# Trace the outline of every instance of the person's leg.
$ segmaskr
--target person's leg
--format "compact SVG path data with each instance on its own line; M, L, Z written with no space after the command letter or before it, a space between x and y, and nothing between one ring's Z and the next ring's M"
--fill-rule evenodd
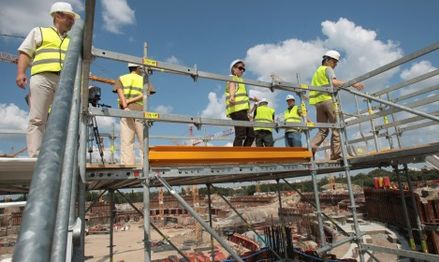
M138 145L140 149L140 159L142 160L139 162L143 164L143 127L143 120L141 119L135 119L134 122L136 135L138 142L137 146Z
M319 128L319 130L315 137L313 138L311 142L311 146L313 151L313 153L315 153L317 149L326 138L328 136L329 130L328 128ZM320 123L327 123L328 121L328 116L326 111L325 111L327 107L325 106L326 102L323 102L316 105L317 122ZM329 101L327 101L331 103L333 102Z
M131 118L121 118L120 127L121 150L121 164L128 165L134 165L135 163L134 148L133 149L134 143L134 128L135 130L134 124L134 120Z
M251 147L255 139L255 135L253 127L247 127L245 128L246 134L245 140L244 142L244 146Z
M49 108L52 104L59 77L55 74L38 74L30 77L30 85L29 106L30 108L28 125L27 130L27 150L30 157L38 157L39 152L45 130L49 112Z
M292 147L293 145L292 139L291 136L291 132L286 132L285 135L285 147Z
M337 129L333 128L332 130L331 128L332 133L331 138L331 155L330 159L333 160L341 158L341 151L340 134L339 129ZM335 107L333 103L329 103L324 106L326 106L326 110L328 114L328 122L331 123L336 123L336 114Z
M274 146L274 142L272 132L267 132L266 136L265 137L265 146L268 147L272 147Z
M301 134L300 132L292 132L291 135L293 142L293 146L296 147L302 147Z
M262 131L255 131L255 138L256 136L255 142L257 147L263 147L263 135Z
M243 146L243 141L245 140L246 136L246 127L236 126L234 127L235 131L235 136L233 144L233 146ZM243 120L242 117L241 111L237 112L235 112L229 115L232 120Z

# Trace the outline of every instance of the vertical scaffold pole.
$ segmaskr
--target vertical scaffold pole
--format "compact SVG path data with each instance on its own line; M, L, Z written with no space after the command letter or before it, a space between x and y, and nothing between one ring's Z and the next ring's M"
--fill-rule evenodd
M400 133L398 128L397 125L394 125L395 135L397 140L398 146L398 148L401 148ZM392 112L391 114L393 124L396 120L396 118L394 113ZM390 101L390 96L388 92L387 91L386 96L387 100Z
M211 228L213 228L212 217L212 211L211 194L211 188L210 184L206 184L208 196L208 204L209 220L209 224ZM210 236L211 246L211 255L212 261L215 261L215 255L214 240L212 235Z
M143 173L142 181L143 193L143 201L144 207L143 211L144 215L143 217L144 223L144 262L151 262L151 250L150 227L150 183L149 160L149 123L145 119L143 127ZM148 70L144 70L144 79L143 96L144 112L148 112L148 103L149 77ZM144 44L144 57L147 58L148 47L146 41Z
M276 179L277 189L278 196L279 208L278 215L281 227L281 233L283 236L279 238L285 241L286 241L286 234L285 225L282 213L283 206L282 205L282 199L280 187L279 179ZM287 246L286 243L278 243L280 244L280 248L283 249L284 255L285 260L288 260L288 251L286 247Z
M417 229L421 243L421 248L424 253L428 253L428 247L427 245L425 233L424 233L418 210L416 201L415 196L413 191L413 187L410 176L408 170L408 166L407 164L403 164L405 176L406 176L409 191L411 198L413 209L415 213Z
M393 168L395 173L397 177L398 186L400 194L401 199L401 203L403 208L404 219L406 224L407 229L409 238L409 243L410 247L412 250L416 250L416 247L414 239L411 225L410 220L408 215L407 206L405 198L405 195L401 180L400 173L400 169L399 171L398 165L394 165Z
M355 240L357 244L358 248L359 258L360 256L360 262L364 262L364 252L361 247L362 238L361 233L358 222L355 199L350 175L350 171L349 164L347 159L348 155L345 138L344 132L346 132L345 126L341 123L340 118L341 110L341 106L338 102L338 98L339 94L338 93L331 93L332 98L332 102L334 103L336 115L336 124L338 125L339 131L341 150L344 168L348 186L348 189L353 218L355 234ZM330 80L331 90L335 90L333 88L332 82Z
M114 205L115 207L114 198L114 189L109 189L108 192L109 192L110 204L110 216L109 241L109 254L110 262L113 262L113 232L114 224L115 210Z
M371 105L371 101L370 99L366 99L367 106L368 110L368 114L370 118L371 130L374 139L374 143L376 152L377 152L381 149L379 149L377 133L376 132L374 120L373 121L372 116L374 113Z
M319 234L321 246L324 246L326 243L326 238L324 233L323 224L322 214L321 209L319 195L319 190L317 182L317 174L316 170L317 168L315 161L315 157L313 153L309 167L311 174L313 186L314 200L315 198L316 215L318 223L319 230ZM309 128L312 123L308 124L308 119L307 108L306 106L304 92L301 92L299 95L301 99L301 106L300 104L302 115L302 122L306 124L308 128L305 129L305 134L307 146L308 151L313 151L311 143L310 129ZM297 73L297 80L299 85L306 87L306 85L299 84L301 83L300 75Z

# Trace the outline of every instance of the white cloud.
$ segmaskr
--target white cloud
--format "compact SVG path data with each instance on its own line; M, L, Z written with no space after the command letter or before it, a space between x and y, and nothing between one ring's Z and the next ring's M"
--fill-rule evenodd
M161 114L169 114L173 111L173 107L172 106L160 105L156 107L155 107L154 111Z
M248 49L246 60L248 68L257 75L259 79L268 80L270 75L274 73L286 81L296 82L296 74L299 74L302 82L309 83L313 73L320 64L322 56L326 50L335 49L342 53L342 59L336 69L337 77L344 80L348 80L374 69L401 57L402 53L398 46L391 41L384 42L377 39L377 35L375 31L365 29L344 18L340 18L337 22L329 21L322 22L322 32L326 38L322 40L303 41L299 39L289 39L280 43L276 43L257 45ZM376 88L380 88L395 74L395 70L373 80L368 82L367 92L369 92Z
M52 19L49 13L50 8L54 1L50 0L29 1L27 0L16 0L12 1L7 1L7 5L4 0L0 9L0 32L4 34L9 34L13 35L26 36L31 29L38 26L48 26L52 25ZM71 3L75 12L80 12L84 10L84 7L81 0L67 0L67 2Z
M104 26L105 30L117 34L122 34L121 27L128 25L135 24L135 11L131 9L126 0L104 0L101 1L103 8L102 17L103 15Z
M167 58L166 57L165 62L173 64L183 64L183 62L181 60L174 56L172 56Z
M321 23L323 34L326 38L307 41L299 39L288 39L279 43L271 43L259 44L249 48L245 58L247 69L256 75L259 80L271 81L270 75L275 74L284 81L296 83L297 79L296 74L299 74L302 83L309 83L313 73L320 64L323 54L330 49L335 49L341 52L342 58L336 69L337 78L344 80L349 80L401 57L403 51L392 41L384 42L378 39L375 31L364 28L345 18L341 18L337 21L325 21ZM366 82L366 93L383 88L398 69L395 69ZM218 95L209 94L209 103L203 111L203 116L217 116L224 111L224 102L217 99ZM250 95L265 96L273 102L272 106L276 108L284 108L284 101L282 98L280 105L276 105L276 97L280 92L271 93L267 89L250 87ZM342 101L352 103L351 96L348 100L344 91Z
M0 119L0 129L17 130L25 130L27 126L28 118L28 113L20 108L14 104L0 104L0 115L2 116Z
M427 73L437 69L437 68L432 65L430 61L421 60L423 61L418 62L414 64L408 69L403 70L400 75L401 79L404 80L408 80ZM406 87L402 89L401 89L400 93L401 95L405 95L430 86L437 85L439 82L439 76L436 76L422 81L415 84L410 87Z
M225 94L224 94L219 98L218 98L216 93L212 92L209 92L208 97L209 102L206 108L202 111L201 116L201 117L212 118L219 118L224 119L226 118L225 113Z

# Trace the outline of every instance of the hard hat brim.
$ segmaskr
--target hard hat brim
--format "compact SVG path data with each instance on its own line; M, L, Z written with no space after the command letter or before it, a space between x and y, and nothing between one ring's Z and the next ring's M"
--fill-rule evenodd
M80 15L74 12L64 11L55 11L49 14L53 17L56 12L59 12L69 14L73 16L75 20L76 20L80 19Z

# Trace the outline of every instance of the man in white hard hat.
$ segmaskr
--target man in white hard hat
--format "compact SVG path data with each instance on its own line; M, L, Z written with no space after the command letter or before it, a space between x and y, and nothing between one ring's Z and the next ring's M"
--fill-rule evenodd
M327 51L323 57L321 66L315 72L312 79L311 85L315 87L333 86L335 90L344 84L344 81L337 79L335 75L334 69L340 60L340 53L334 50ZM333 102L331 94L317 91L310 91L309 104L316 106L317 122L320 123L336 123L336 107ZM336 160L341 158L340 134L338 129L332 129L331 146L331 153L330 160ZM320 128L317 134L312 140L311 144L314 154L317 150L317 149L329 134L329 128ZM351 85L358 90L362 90L365 86L359 82Z
M231 81L226 83L225 93L226 115L232 119L232 120L249 121L249 117L248 115L250 107L250 99L256 102L259 100L256 98L250 98L246 86L242 77L245 71L245 65L243 60L237 59L232 62L230 66L231 76ZM254 131L252 127L245 127L235 126L235 138L232 146L251 146L255 138Z
M79 15L74 12L72 7L69 3L63 2L56 2L51 7L50 14L53 18L53 27L37 27L31 30L18 49L19 53L18 60L16 82L17 86L24 90L29 81L30 86L29 101L30 111L27 132L27 149L30 157L38 157L47 120L49 108L53 101L54 95L57 88L60 73L63 67L64 58L68 48L70 39L67 33L72 27ZM25 72L32 62L30 82Z
M302 116L300 108L295 104L295 98L294 96L290 94L291 95L287 95L285 100L287 103L287 108L284 112L284 120L286 124L291 123L301 123L302 121ZM302 147L301 135L301 131L300 128L294 127L290 127L292 128L286 128L285 131L285 146L288 147Z
M254 113L254 119L255 123L274 123L275 114L275 110L268 106L268 101L266 98L262 98L258 103L258 105ZM255 134L256 138L255 142L257 147L273 147L274 143L272 132L273 128L267 127L259 127L255 125Z
M143 111L144 108L143 103L143 91L144 87L143 70L142 66L132 63L128 63L128 67L129 73L121 76L119 78L115 83L113 90L118 94L118 104L120 109L131 111ZM128 165L135 165L135 158L134 147L135 137L137 137L138 143L142 146L143 138L143 123L142 119L126 118L121 118L120 125L121 155L121 164ZM156 92L150 83L148 89L148 94L153 94ZM143 147L140 146L141 156L141 160L143 157Z

